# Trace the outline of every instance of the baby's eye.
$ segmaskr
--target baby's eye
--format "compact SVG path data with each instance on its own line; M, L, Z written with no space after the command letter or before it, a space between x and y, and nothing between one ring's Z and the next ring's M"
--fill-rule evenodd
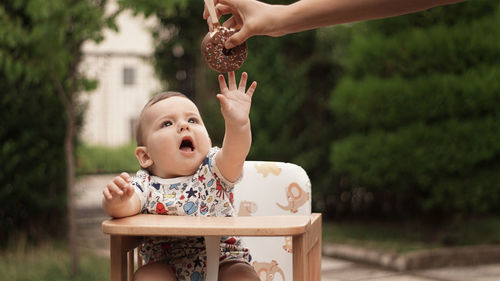
M190 123L194 123L193 124L199 123L198 122L196 118L191 118L187 121Z
M170 121L165 121L164 123L163 121L162 127L167 127L172 125L172 122Z

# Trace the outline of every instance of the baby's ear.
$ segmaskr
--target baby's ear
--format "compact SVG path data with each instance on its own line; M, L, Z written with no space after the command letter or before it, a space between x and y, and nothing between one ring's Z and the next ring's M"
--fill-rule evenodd
M138 146L135 151L135 155L138 160L139 163L142 168L146 168L150 167L153 163L153 161L150 157L147 152L147 148L144 146Z

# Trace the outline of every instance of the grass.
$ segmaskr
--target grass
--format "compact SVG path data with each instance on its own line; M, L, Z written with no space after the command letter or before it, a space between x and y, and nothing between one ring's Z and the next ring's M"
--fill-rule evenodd
M418 250L446 247L475 245L484 244L500 244L500 217L483 217L452 221L442 222L438 224L425 223L412 221L398 222L360 221L323 222L323 239L325 242L346 244L380 250L402 253Z
M109 281L109 258L103 258L89 252L80 252L80 270L79 275L75 278L71 278L71 260L69 251L57 242L51 243L46 243L37 247L27 247L18 245L0 252L0 271L2 275L1 280L14 281L29 281L33 280L42 281L61 281L65 280L80 281L86 281L90 280L95 281Z

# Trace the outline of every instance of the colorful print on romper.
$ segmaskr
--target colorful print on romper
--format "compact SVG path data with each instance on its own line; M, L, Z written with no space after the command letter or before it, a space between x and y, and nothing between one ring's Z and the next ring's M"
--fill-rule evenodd
M220 173L215 162L215 155L221 149L213 147L194 175L182 177L165 179L150 175L146 170L140 170L132 180L132 184L141 201L142 213L166 215L213 216L222 216L226 217L234 215L233 196L233 188L235 183L227 181ZM195 240L186 241L184 237L151 237L145 241L141 253L146 263L166 260L176 267L178 280L190 280L204 274L205 258L204 238L200 237L190 237ZM224 237L221 241L221 262L227 260L238 260L247 262L251 259L248 250L241 245L240 239L233 237ZM177 261L185 265L177 267Z

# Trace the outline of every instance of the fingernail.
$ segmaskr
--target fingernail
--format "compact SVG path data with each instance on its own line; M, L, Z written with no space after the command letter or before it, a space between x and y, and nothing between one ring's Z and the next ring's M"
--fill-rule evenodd
M225 48L228 49L230 49L234 47L234 45L232 43L228 42L225 43Z

